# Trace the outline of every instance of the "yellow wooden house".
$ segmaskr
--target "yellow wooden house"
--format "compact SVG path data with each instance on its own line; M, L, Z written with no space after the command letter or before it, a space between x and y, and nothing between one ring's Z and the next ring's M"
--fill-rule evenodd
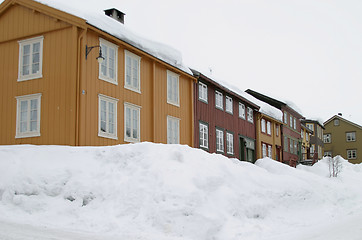
M85 16L61 7L69 2L56 6L49 0L47 5L31 0L4 0L0 6L0 51L2 55L0 61L0 144L38 144L83 145L110 145L124 143L146 141L165 143L179 143L193 146L193 86L195 79L190 71L172 54L167 53L174 51L160 44L152 45L151 41L136 37L118 20L123 20L124 14L116 9L96 9L96 13Z

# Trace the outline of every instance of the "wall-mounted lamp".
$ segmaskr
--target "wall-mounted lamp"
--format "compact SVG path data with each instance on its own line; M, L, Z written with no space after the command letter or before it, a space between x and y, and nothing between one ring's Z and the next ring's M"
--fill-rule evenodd
M86 44L86 59L87 61L87 57L89 53L90 53L93 48L99 47L99 56L96 58L100 65L102 63L105 58L102 55L102 53L101 46L97 45L98 46L93 46L89 47Z

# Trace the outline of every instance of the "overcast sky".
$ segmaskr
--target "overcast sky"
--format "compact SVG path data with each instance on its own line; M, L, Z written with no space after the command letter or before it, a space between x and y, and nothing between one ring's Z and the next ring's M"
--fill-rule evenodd
M295 103L306 118L317 118L324 121L341 111L344 117L362 125L362 83L362 0L225 0L221 1L211 0L185 0L181 1L159 0L111 0L116 8L126 13L125 25L135 32L147 38L170 45L181 52L185 63L189 66L207 74L212 70L211 77L235 85L241 90L251 89L277 98Z

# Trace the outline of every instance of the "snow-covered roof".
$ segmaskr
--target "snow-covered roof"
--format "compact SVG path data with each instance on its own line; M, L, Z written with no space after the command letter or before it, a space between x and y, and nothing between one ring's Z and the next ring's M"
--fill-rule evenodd
M260 100L241 90L237 87L229 83L212 77L207 75L208 74L201 73L201 74L215 82L223 86L229 90L229 91L233 92L238 95L252 103L260 107L259 112L277 120L281 122L282 122L282 119L283 115L282 111Z
M167 45L149 40L136 34L116 20L105 15L104 10L115 7L110 5L110 3L106 1L90 0L78 0L74 1L62 0L34 0L43 4L86 20L87 23L131 45L163 61L191 75L192 73L189 68L183 64L181 52Z

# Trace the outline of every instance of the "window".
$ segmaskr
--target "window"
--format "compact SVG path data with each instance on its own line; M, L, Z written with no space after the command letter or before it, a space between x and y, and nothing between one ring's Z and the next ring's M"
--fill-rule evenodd
M279 136L279 125L276 125L276 136Z
M306 133L305 137L306 135L306 140L308 143L309 139L309 133Z
M228 132L226 134L227 139L226 137L227 153L232 155L233 153L234 155L233 140L233 134Z
M167 71L167 102L174 105L179 106L179 75L176 74L170 71Z
M271 135L271 122L269 121L267 121L267 134L270 135Z
M223 110L223 94L218 91L215 91L215 104L216 108L220 108L219 109Z
M347 159L356 159L357 157L357 150L355 149L351 150L347 150Z
M289 139L289 146L290 144L289 148L291 154L292 153L294 152L293 145L294 147L293 143L293 140L291 139Z
M347 142L357 141L356 140L356 132L347 132L346 134L346 138Z
M284 137L284 151L287 152L288 150L288 139L285 135Z
M19 58L18 77L18 81L30 80L31 79L42 78L42 69L43 47L43 36L25 40L18 41L19 45Z
M294 154L298 154L298 143L295 139L294 142Z
M334 126L339 126L339 119L335 119L334 122Z
M266 122L265 119L261 119L261 132L265 133L266 131L266 124L265 126Z
M140 92L140 62L141 58L138 56L126 50L125 51L125 88L138 92Z
M224 142L223 131L219 129L216 129L216 151L219 152L224 152Z
M270 145L268 145L268 157L271 158L272 158L272 146Z
M293 128L296 129L297 128L296 125L296 118L293 118Z
M17 101L17 109L16 130L16 138L35 137L40 136L40 122L41 100L41 96L40 92L39 94L34 94L16 97Z
M313 159L315 152L315 146L313 143L310 148L310 157L312 157Z
M233 101L231 97L227 96L226 97L226 110L225 108L226 112L227 112L232 114L233 112Z
M267 156L267 147L265 143L262 143L262 156L263 158Z
M292 129L293 125L293 118L291 115L289 121L289 125Z
M200 147L204 148L208 148L208 125L204 123L201 123L200 121L199 126L199 143Z
M331 143L331 134L324 134L324 137L323 142L326 143Z
M248 107L247 108L247 118L249 122L253 123L253 112L252 108Z
M99 70L99 79L115 84L117 84L117 68L118 50L118 46L103 39L99 39L102 52L102 56L104 57L104 61L99 65L100 72Z
M324 156L332 157L332 152L330 151L325 151Z
M167 143L170 144L179 144L180 142L180 123L180 119L170 116L168 116L167 119Z
M304 132L302 128L301 131L301 139L304 139Z
M124 124L124 140L127 142L139 142L140 140L140 107L136 105L128 103L124 103L124 119L125 117Z
M318 146L318 158L322 158L322 150L321 146Z
M284 115L284 123L287 124L288 122L287 112L284 112L283 117Z
M207 85L201 82L199 82L199 100L203 101L207 103L208 101L208 92Z
M246 119L245 114L245 105L239 102L239 117L243 119Z
M98 109L99 113L98 120L98 136L107 138L116 139L117 139L117 104L118 100L107 96L102 95L98 95L99 102L98 103Z

